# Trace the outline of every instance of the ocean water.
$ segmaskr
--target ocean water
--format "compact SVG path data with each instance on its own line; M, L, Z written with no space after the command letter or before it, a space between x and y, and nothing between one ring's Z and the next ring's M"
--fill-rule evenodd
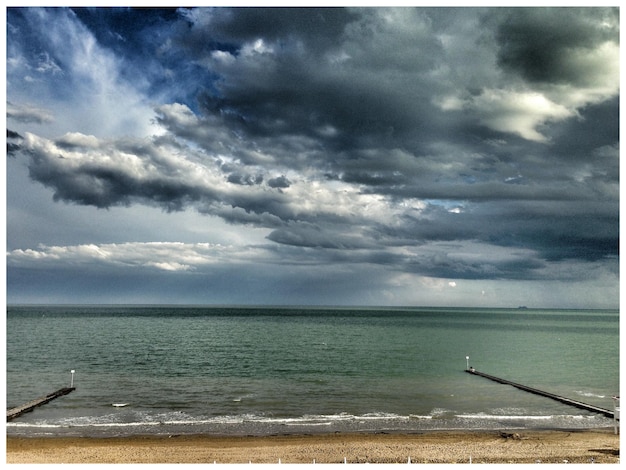
M252 435L329 432L412 432L459 429L593 428L614 426L612 419L465 373L468 364L480 371L613 411L613 395L619 395L619 311L439 308L362 308L107 306L8 306L6 323L7 361L6 379L7 409L73 384L76 390L6 424L8 435L114 436L140 434L181 434Z

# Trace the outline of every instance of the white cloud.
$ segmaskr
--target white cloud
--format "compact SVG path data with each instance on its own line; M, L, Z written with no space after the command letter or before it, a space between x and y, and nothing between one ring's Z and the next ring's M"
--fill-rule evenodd
M47 136L59 135L67 131L75 131L102 137L151 134L153 129L151 121L153 110L140 89L146 84L136 81L131 83L122 76L123 63L110 51L100 45L93 34L82 24L70 10L62 9L33 10L33 14L28 15L28 21L39 30L46 50L32 57L30 64L26 56L32 51L19 49L16 42L11 42L11 69L7 75L7 93L16 107L26 107L29 102L37 101L39 108L53 109L56 118L53 125L47 127ZM32 86L25 86L21 78L27 75L31 76Z
M130 242L128 243L95 245L91 244L68 246L48 246L42 245L35 249L18 249L10 251L7 255L7 262L9 266L16 266L73 265L114 266L120 268L152 268L165 271L185 271L199 269L206 266L218 263L229 264L240 262L252 262L256 259L267 257L263 248L226 246L220 244L198 243L164 242Z
M399 225L404 216L418 217L428 204L417 198L396 199L383 195L364 192L360 186L333 180L328 180L313 172L311 177L286 171L289 176L290 184L288 188L276 189L264 184L243 185L230 183L218 157L208 158L206 152L166 139L147 140L127 139L101 139L73 131L53 141L25 132L23 147L32 156L31 175L57 191L55 197L62 200L86 202L101 207L129 204L136 201L163 206L168 210L181 209L186 205L194 205L201 213L226 215L226 210L232 211L241 208L248 213L252 210L256 215L278 217L269 226L274 226L281 220L312 220L321 215L330 215L335 222L350 223L356 231L360 225L368 225L374 222L391 226ZM168 106L170 125L197 127L196 118L185 105ZM279 166L269 173L265 168L247 165L244 170L264 176L263 181L284 174ZM236 161L232 161L229 168L237 168Z
M502 132L516 134L528 140L540 142L547 142L547 138L536 129L540 126L548 122L560 121L576 115L575 109L569 109L562 105L551 101L541 93L530 91L514 91L498 89L490 89L471 99L467 104L467 108L477 113L477 116L481 123L492 129Z
M20 122L28 123L32 122L41 124L46 123L50 123L54 121L53 114L50 110L24 103L20 104L14 104L10 102L7 102L6 107L6 114L8 119Z

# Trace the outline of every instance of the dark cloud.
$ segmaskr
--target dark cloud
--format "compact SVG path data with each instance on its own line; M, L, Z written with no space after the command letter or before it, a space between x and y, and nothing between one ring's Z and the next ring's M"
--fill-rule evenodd
M263 175L257 174L259 175L244 174L236 173L232 173L227 178L228 182L235 184L251 186L261 184L263 181Z
M201 105L203 112L211 116L218 115L240 134L263 145L263 139L271 136L270 145L286 144L285 163L297 149L289 146L307 140L310 147L323 152L349 152L374 145L388 148L404 145L406 140L418 142L437 128L430 125L435 113L432 103L430 71L436 70L441 57L441 47L430 28L427 16L419 10L408 9L405 20L397 13L400 28L385 23L376 10L344 11L340 9L331 10L335 16L331 30L327 30L327 22L311 21L319 16L307 10L295 9L272 13L261 10L244 11L243 16L255 15L255 22L241 21L238 11L208 11L194 19L194 29L201 29L203 35L221 35L220 31L241 31L228 37L238 38L238 51L203 49L203 62L220 76L215 84L216 92L203 94ZM297 25L281 29L281 23ZM211 27L214 21L221 25L215 30ZM298 27L300 23L310 24L307 28ZM276 28L273 20L274 16L278 18ZM298 16L300 21L293 20L292 15ZM327 155L328 160L336 155Z
M438 278L538 280L551 278L565 263L616 264L619 236L619 77L614 62L619 43L618 8L421 9L202 8L198 9L75 9L71 15L42 10L67 21L102 45L116 71L110 80L125 85L132 83L153 99L156 135L108 138L73 131L53 139L29 133L11 134L10 153L23 156L32 179L53 190L55 200L104 208L142 204L177 212L189 208L232 224L267 229L276 257L293 264L379 266L391 271ZM71 70L71 48L54 50L32 29L43 22L20 10L8 12L11 26L29 33L10 36L10 54L24 54L26 39L37 35L35 64L43 51L62 70ZM9 118L23 125L35 121L43 109L15 106ZM44 75L60 80L50 67Z
M619 162L616 151L618 150L615 136L619 135L620 118L619 97L596 104L593 104L580 109L578 117L552 126L553 143L546 152L546 157L557 158L575 169L579 165L592 162L594 167L611 178L620 176L616 166ZM605 158L610 155L616 158Z
M151 204L163 205L169 210L180 210L188 200L196 200L201 196L193 187L170 180L164 175L139 181L129 172L120 167L112 167L101 161L87 161L69 169L61 161L67 159L61 152L56 155L47 154L38 149L30 148L31 161L29 168L31 177L43 184L54 189L54 200L64 201L104 208L117 205L129 205L136 199L141 199Z
M289 180L286 176L282 175L279 177L273 178L269 180L268 181L268 186L272 187L273 188L288 188L291 184Z
M292 223L287 226L282 227L270 233L267 238L273 242L294 246L333 249L337 250L371 248L374 246L368 239L356 233L346 233L344 227L334 227L326 225L323 230L320 226L313 223L302 222L295 224Z
M18 133L7 128L7 156L15 156L20 149L20 141L22 140L22 136Z
M241 44L263 38L272 41L280 42L285 49L300 47L298 40L306 44L308 52L324 51L336 44L344 33L345 25L358 18L360 14L344 8L288 8L248 8L180 9L179 14L188 20L190 28L179 33L175 38L187 49L191 50L196 56L200 58L213 49L229 50L237 52L241 51Z
M506 11L504 21L498 26L497 37L500 47L498 58L499 64L505 68L522 75L526 79L535 82L588 85L595 75L595 71L590 70L584 56L591 50L601 47L603 43L616 41L619 29L619 8L598 9L580 8L523 8Z

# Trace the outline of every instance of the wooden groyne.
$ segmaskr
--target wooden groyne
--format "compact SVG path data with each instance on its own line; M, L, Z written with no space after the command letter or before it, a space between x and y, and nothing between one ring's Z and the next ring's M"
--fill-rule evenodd
M602 414L607 417L617 419L620 417L615 417L615 413L609 410L564 397L548 392L544 391L507 380L477 371L477 370L471 368L464 370L468 373L480 376L499 383L513 386L514 387L531 393L549 398L571 406Z
M75 390L75 387L65 387L42 397L36 399L17 407L7 410L7 421L10 421L15 418L27 412L31 411L35 408L51 401L58 397L66 395Z

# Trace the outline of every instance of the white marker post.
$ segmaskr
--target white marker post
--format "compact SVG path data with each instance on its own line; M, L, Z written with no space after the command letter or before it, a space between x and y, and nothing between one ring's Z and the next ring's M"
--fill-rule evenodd
M75 370L71 370L70 373L71 371L71 382L70 387L73 388L73 386Z
M469 356L466 356L466 370L469 370Z

